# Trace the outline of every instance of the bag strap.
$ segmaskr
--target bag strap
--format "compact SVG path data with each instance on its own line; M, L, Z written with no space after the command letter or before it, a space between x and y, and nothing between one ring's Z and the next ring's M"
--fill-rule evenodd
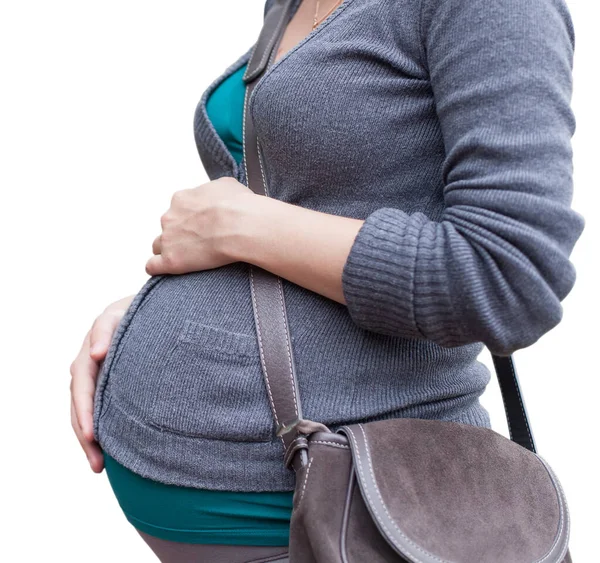
M273 416L277 428L276 433L282 439L286 452L291 451L298 432L292 432L302 420L302 416L281 278L259 267L250 264L249 272L251 295L263 374ZM246 84L243 124L243 144L245 171L248 187L258 194L268 196L268 190L263 172L259 144L248 107L249 99L260 77L271 63L273 55L289 20L295 0L277 0L266 14L262 30L256 43L243 78Z
M271 408L277 429L276 434L282 439L286 454L286 465L293 461L296 450L303 449L304 435L319 430L328 431L324 425L303 419L294 362L282 283L279 277L257 266L250 265L249 272L251 295L263 374ZM268 196L268 191L259 143L248 108L249 99L259 79L272 62L273 55L291 16L296 0L275 0L273 7L266 14L263 26L243 78L246 84L244 107L244 162L248 187L258 194ZM532 452L536 451L533 437L518 380L513 358L492 355L504 405L511 440Z
M535 454L536 448L523 395L521 391L514 360L512 356L499 356L492 354L492 358L501 393L508 425L509 433L511 440L531 451Z

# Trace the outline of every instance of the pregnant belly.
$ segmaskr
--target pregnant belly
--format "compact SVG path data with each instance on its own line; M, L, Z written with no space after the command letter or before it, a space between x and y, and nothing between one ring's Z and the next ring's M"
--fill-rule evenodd
M262 372L248 277L248 264L240 262L221 268L181 275L158 276L149 279L135 298L117 330L101 372L96 396L95 419L97 429L105 412L120 409L129 418L165 432L215 440L266 442L273 440L273 423ZM331 426L385 417L410 416L450 419L473 407L489 380L489 371L476 360L483 346L479 343L446 349L426 340L409 340L361 330L351 319L345 306L284 280L284 290L297 378L305 417Z
M135 419L159 429L185 435L237 441L271 441L273 424L263 381L250 294L247 263L236 263L226 267L181 275L156 276L149 279L136 296L116 331L99 378L96 399L97 424L101 424L102 416L110 400L112 407L119 408Z

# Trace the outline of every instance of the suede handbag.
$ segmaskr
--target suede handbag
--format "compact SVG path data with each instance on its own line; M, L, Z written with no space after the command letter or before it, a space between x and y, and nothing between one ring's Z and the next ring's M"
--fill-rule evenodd
M490 429L448 421L404 418L349 425L332 432L323 424L303 419L281 279L260 268L250 266L250 287L263 374L277 431L283 446L283 464L297 473L290 532L289 559L292 563L376 563L391 562L438 563L568 563L569 516L565 497L555 473L536 450L512 357L492 356L506 412L511 440ZM245 72L244 132L245 170L248 186L256 193L269 196L262 165L259 142L247 107L250 94L273 57L296 0L277 0L269 11Z

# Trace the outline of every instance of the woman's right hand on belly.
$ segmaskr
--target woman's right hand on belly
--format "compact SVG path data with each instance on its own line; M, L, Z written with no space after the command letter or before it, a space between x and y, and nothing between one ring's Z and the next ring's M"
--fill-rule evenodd
M71 396L71 423L78 440L86 455L92 470L97 473L102 472L104 465L102 451L94 438L93 429L93 405L96 382L100 366L106 355L114 333L121 319L127 310L135 295L131 295L109 305L95 320L85 337L81 348L77 356L70 366L71 380L70 388Z

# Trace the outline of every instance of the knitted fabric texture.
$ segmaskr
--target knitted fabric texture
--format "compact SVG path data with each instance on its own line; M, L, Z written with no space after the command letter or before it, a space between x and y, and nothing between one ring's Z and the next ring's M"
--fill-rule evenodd
M346 306L284 280L284 289L299 386L305 417L331 426L396 417L432 418L490 427L488 414L478 401L491 376L477 358L485 345L500 356L530 345L561 321L561 302L574 285L575 273L569 255L583 228L583 218L571 209L573 113L570 108L574 35L571 19L563 0L345 0L331 16L266 71L248 103L261 145L270 195L285 202L336 215L365 219L342 272ZM117 329L99 378L95 404L95 433L107 453L135 472L166 483L223 490L292 490L295 475L282 465L282 445L276 436L263 380L250 295L247 264L239 262L222 268L186 274L151 277L139 292ZM249 60L250 48L206 89L195 112L194 129L199 154L211 180L230 175L245 184L243 165L238 166L206 116L206 99L218 84Z

